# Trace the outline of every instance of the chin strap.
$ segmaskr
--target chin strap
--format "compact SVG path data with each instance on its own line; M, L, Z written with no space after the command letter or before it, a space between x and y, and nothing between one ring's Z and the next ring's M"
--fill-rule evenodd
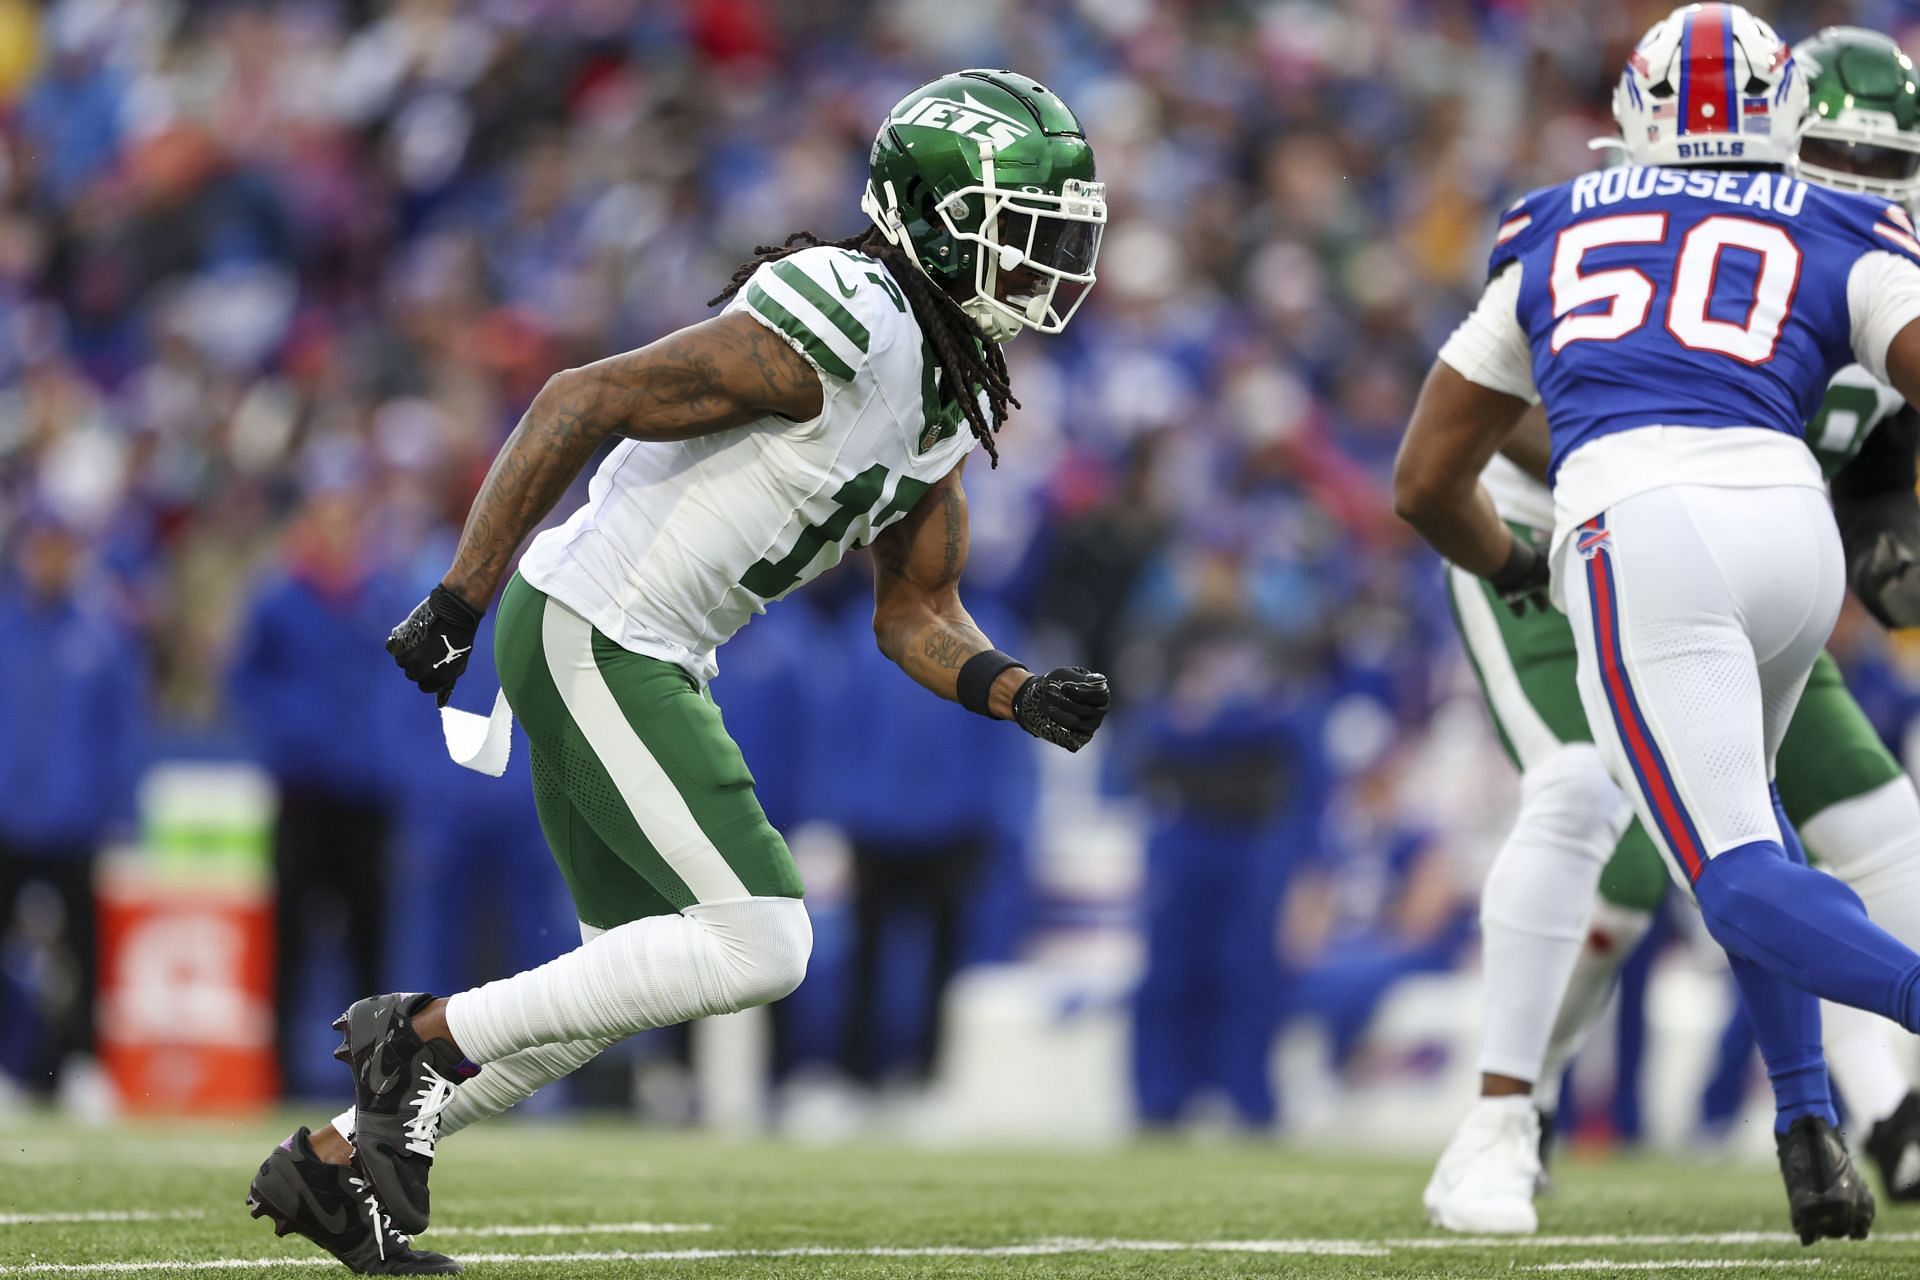
M1010 341L1019 334L1023 327L1019 320L980 297L976 296L961 304L961 308L977 325L988 340L997 343L1004 343Z

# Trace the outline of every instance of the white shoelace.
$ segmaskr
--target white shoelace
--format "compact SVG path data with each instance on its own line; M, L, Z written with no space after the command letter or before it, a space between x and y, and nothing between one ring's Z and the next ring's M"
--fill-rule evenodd
M446 1079L428 1065L425 1071L427 1079L414 1101L418 1108L416 1114L405 1126L408 1139L406 1149L429 1159L434 1158L441 1113L452 1099L457 1083Z
M378 1256L383 1262L386 1258L385 1245L388 1235L392 1234L398 1243L405 1244L409 1239L390 1227L383 1207L372 1187L365 1180L353 1175L349 1180L351 1186L358 1192L364 1192L364 1201L368 1208L372 1228L375 1235Z

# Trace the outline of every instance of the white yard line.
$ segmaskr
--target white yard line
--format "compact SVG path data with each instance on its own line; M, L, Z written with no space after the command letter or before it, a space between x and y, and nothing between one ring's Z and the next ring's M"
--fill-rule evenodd
M1786 1260L1750 1259L1700 1259L1657 1261L1622 1261L1610 1259L1598 1259L1519 1266L1517 1270L1527 1272L1575 1272L1598 1271L1610 1273L1644 1271L1806 1268L1823 1266L1823 1259Z
M1182 1242L1178 1241L1060 1238L993 1246L942 1245L849 1247L805 1246L782 1248L699 1248L462 1254L463 1262L531 1264L631 1263L794 1258L1011 1258L1082 1254L1195 1252L1365 1257L1385 1257L1395 1250L1701 1247L1792 1243L1796 1238L1783 1233L1733 1233L1560 1236L1422 1237L1377 1241L1325 1238ZM43 1262L0 1266L0 1276L126 1274L179 1269L218 1271L337 1266L331 1258L316 1256L188 1259L77 1263ZM1620 1272L1730 1268L1773 1269L1820 1266L1824 1259L1682 1259L1627 1261L1605 1258L1518 1265L1515 1269L1532 1272ZM644 1234L713 1229L711 1224L587 1223L440 1229L437 1235L483 1237L582 1234ZM1879 1233L1866 1243L1910 1244L1920 1241L1920 1232Z
M1799 1239L1795 1234L1783 1232L1729 1232L1681 1234L1510 1235L1458 1235L1387 1239L1377 1242L1391 1249L1671 1247L1686 1247L1797 1244ZM1920 1232L1876 1232L1865 1243L1906 1244L1920 1242Z
M571 1264L601 1262L653 1262L801 1258L1012 1258L1094 1253L1165 1253L1198 1251L1372 1257L1388 1256L1386 1248L1356 1240L1300 1240L1201 1242L1102 1240L1054 1240L1002 1246L914 1246L853 1248L821 1246L767 1249L707 1249L574 1251L550 1253L504 1253L460 1254L463 1263ZM238 1270L337 1265L331 1258L313 1257L189 1259L85 1263L32 1263L0 1267L0 1275L124 1274L173 1269Z
M47 1223L112 1223L170 1221L202 1218L206 1216L204 1210L96 1210L91 1211L0 1214L0 1226L25 1225Z
M445 1236L479 1237L526 1237L605 1234L628 1234L635 1235L658 1234L699 1233L715 1230L712 1223L696 1223L610 1222L579 1224L558 1223L464 1227L436 1227L432 1233L435 1239Z
M183 1259L85 1263L30 1263L0 1268L1 1275L69 1274L116 1274L171 1270L260 1270L287 1267L341 1266L339 1262L329 1257Z

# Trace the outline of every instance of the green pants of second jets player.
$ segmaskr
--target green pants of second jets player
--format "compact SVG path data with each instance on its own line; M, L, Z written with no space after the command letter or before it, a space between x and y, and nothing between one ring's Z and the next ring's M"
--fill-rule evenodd
M1457 627L1478 676L1503 747L1522 772L1563 743L1593 741L1576 684L1575 640L1567 617L1554 610L1533 610L1516 617L1479 577L1449 567L1449 592ZM1869 793L1901 775L1901 767L1880 740L1846 686L1832 657L1819 657L1777 756L1777 785L1787 817L1800 829L1830 806ZM1601 875L1600 891L1606 902L1648 912L1659 905L1671 880L1660 855L1636 817Z

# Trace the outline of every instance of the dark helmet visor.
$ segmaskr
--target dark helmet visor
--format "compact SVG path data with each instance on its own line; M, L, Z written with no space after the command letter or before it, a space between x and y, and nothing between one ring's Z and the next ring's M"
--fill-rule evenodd
M1910 180L1920 173L1920 151L1841 141L1835 139L1809 136L1802 139L1799 153L1803 162L1831 170L1868 178L1896 181Z
M1092 272L1103 230L1103 224L1067 218L1047 213L1037 213L1011 207L1001 214L999 230L1001 244L1021 248L1029 261L1039 266L1070 275L1085 275Z

